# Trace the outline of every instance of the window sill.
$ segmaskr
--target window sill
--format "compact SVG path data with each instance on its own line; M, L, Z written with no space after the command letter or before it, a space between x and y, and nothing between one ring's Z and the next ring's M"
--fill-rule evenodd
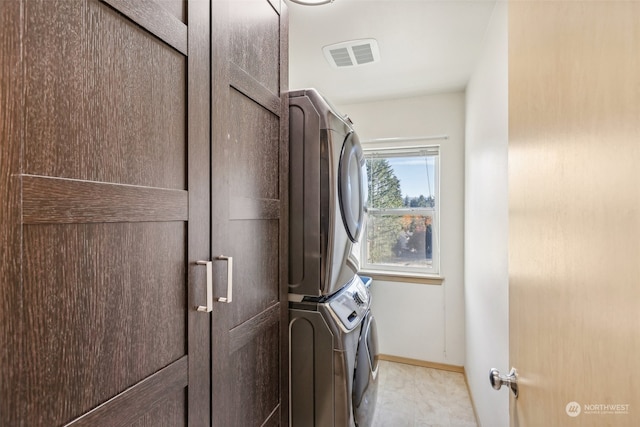
M397 282L411 283L431 285L442 285L445 277L429 275L411 274L391 272L364 270L359 272L360 275L371 277L374 280Z

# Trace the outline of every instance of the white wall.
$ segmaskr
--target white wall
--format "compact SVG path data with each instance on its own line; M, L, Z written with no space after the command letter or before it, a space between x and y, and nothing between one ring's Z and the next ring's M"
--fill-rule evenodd
M397 137L417 137L437 135L449 135L447 140L432 141L441 146L441 274L445 279L442 285L432 285L376 281L372 285L373 302L372 309L377 320L380 353L385 354L460 366L464 364L463 230L464 214L464 117L465 103L464 92L453 93L339 106L340 111L350 116L361 140Z
M496 391L489 386L488 371L494 367L506 374L509 370L508 265L508 177L507 163L508 143L508 72L507 49L507 1L498 1L486 36L484 52L467 88L465 176L465 267L466 355L465 369L469 386L481 425L487 427L503 427L509 424L509 393L504 389Z

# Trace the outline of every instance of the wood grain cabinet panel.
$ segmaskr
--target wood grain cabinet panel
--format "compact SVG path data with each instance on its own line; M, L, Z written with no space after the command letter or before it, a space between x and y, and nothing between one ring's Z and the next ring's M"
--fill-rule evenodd
M212 175L212 241L213 252L233 257L233 303L215 305L212 320L212 396L213 426L288 426L288 354L287 247L287 237L288 181L287 134L288 126L286 8L280 1L256 0L241 1L213 0L212 60L213 126L211 159ZM217 262L214 277L216 295L226 295L226 265Z
M267 0L247 0L243 1L230 1L229 6L229 60L238 66L274 94L279 94L280 90L280 15Z
M0 200L0 262L0 425L14 427L63 426L288 426L287 253L288 171L287 10L283 0L136 0L0 0ZM217 297L227 294L228 264L215 258L221 254L233 257L233 302L216 302L211 313L195 310L206 302L206 270L198 261L213 260L213 290Z
M124 2L117 0L8 0L0 2L1 91L0 151L2 199L0 289L2 304L0 315L0 426L201 426L210 424L210 315L195 312L207 279L195 261L210 258L210 80L210 7L208 2L171 0Z
M24 173L48 176L186 190L186 126L187 96L186 92L187 60L185 56L103 3L92 1L47 0L41 2L25 1L24 67L25 71L25 116Z

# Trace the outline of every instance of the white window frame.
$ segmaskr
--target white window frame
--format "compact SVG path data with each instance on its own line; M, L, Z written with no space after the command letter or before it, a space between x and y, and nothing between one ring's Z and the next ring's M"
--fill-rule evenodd
M377 157L381 158L423 156L435 156L434 181L434 196L437 204L432 208L407 208L379 209L369 206L367 210L368 215L429 215L433 217L432 232L432 263L430 267L403 266L375 263L369 263L368 251L368 218L361 236L359 247L361 267L364 272L417 277L440 278L440 208L441 204L440 181L441 150L440 145L423 145L396 147L367 146L363 144L365 158Z

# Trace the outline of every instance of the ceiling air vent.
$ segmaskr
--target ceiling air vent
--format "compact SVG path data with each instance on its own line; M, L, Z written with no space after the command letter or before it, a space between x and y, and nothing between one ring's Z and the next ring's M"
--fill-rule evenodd
M323 52L328 62L335 68L349 67L363 65L378 62L380 58L377 42L375 39L358 39L334 44L323 47Z

